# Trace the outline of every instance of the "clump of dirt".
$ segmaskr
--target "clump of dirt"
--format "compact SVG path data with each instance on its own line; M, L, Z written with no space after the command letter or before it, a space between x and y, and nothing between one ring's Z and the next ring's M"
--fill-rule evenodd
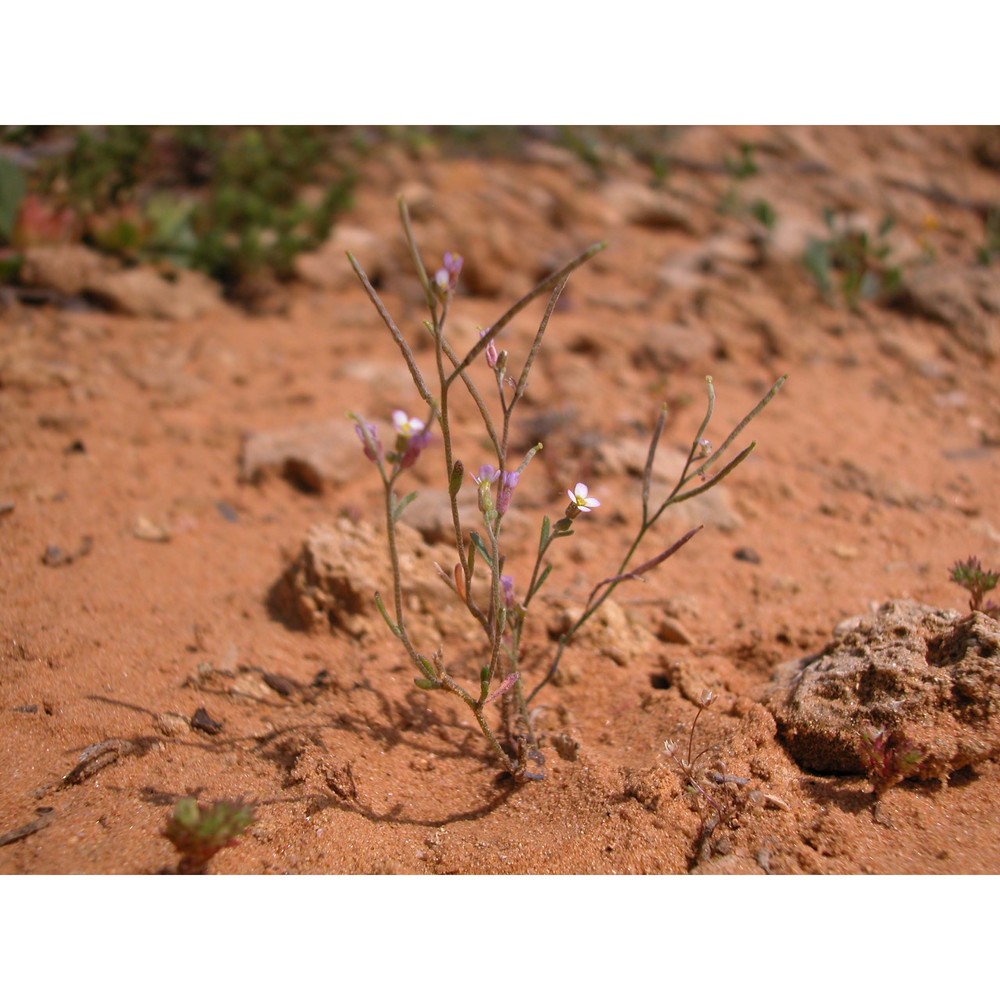
M1000 624L977 611L965 616L909 602L888 602L871 615L845 622L835 629L835 639L820 653L786 663L777 671L775 689L766 702L778 721L780 738L799 765L819 774L865 774L864 758L859 752L860 735L868 729L888 730L920 752L921 760L916 772L920 777L941 779L958 770L996 756L1000 750Z

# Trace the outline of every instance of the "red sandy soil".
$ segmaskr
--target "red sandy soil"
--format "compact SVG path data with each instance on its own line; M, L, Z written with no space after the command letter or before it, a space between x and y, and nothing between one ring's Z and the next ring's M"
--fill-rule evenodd
M162 831L178 798L250 800L257 822L209 865L217 873L995 873L1000 871L1000 764L989 759L937 781L904 781L875 803L867 777L807 773L793 761L764 702L777 665L822 649L836 624L893 598L965 610L967 595L947 579L952 563L971 554L1000 564L996 300L968 290L999 272L976 262L988 204L1000 202L1000 179L987 154L993 135L973 129L690 129L647 136L673 165L659 189L627 134L608 133L600 172L540 138L513 158L467 159L389 148L367 161L354 206L341 220L390 309L429 370L421 297L399 233L395 196L405 191L428 266L453 249L467 261L449 327L463 349L536 281L598 239L609 247L571 277L515 429L515 450L546 442L518 489L509 528L514 576L528 573L541 515L560 516L573 483L583 480L602 501L558 551L525 669L543 670L548 628L613 570L638 521L639 479L615 458L644 445L662 402L671 406L661 448L686 450L703 414L704 376L712 375L719 399L709 436L716 445L781 373L789 382L743 436L759 443L702 518L707 527L673 558L616 594L619 615L569 646L559 679L537 699L545 780L518 785L507 780L458 699L414 687L412 667L369 603L357 628L299 628L273 596L312 525L380 527L380 486L344 414L357 410L387 430L392 409L420 409L397 350L337 247L302 266L303 281L275 290L264 315L219 302L193 319L171 320L4 299L0 323L0 749L0 873L160 873L178 862ZM886 238L908 284L933 268L953 268L959 304L943 314L901 303L825 301L800 262L808 236L823 237L823 208L847 212L873 234L887 212L898 222ZM279 471L248 482L240 464L247 435L329 420L338 466L313 493ZM702 690L716 693L693 738L705 767L748 781L715 786L727 816L711 830L712 807L688 790L663 741L686 747ZM443 488L441 448L431 446L413 470L413 489ZM458 434L467 469L490 460L470 411ZM682 509L657 526L647 557L668 545L693 523ZM522 359L541 309L517 320L500 345ZM723 166L751 142L757 175L737 180ZM778 219L770 235L746 210L758 198L771 204ZM471 648L458 624L447 661L457 675ZM200 708L222 728L211 734L188 724ZM369 553L388 592L388 564L380 547ZM456 604L441 584L440 609Z

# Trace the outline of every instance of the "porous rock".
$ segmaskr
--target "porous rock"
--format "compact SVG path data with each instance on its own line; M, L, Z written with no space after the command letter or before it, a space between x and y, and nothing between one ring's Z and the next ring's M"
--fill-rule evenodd
M834 630L833 641L819 653L780 665L766 703L777 721L779 737L800 766L820 774L859 774L865 771L859 752L860 734L868 727L893 731L923 754L917 776L940 779L961 768L1000 755L1000 624L979 612L963 615L906 601L886 602L874 613L844 622Z
M374 600L374 593L382 592L387 608L392 611L392 583L384 539L370 524L341 518L333 525L316 524L309 529L298 554L271 592L272 608L307 630L326 629L343 631L356 638L365 638L386 630ZM448 550L425 545L416 531L404 524L397 524L396 529L404 600L410 634L416 642L439 641L457 601L437 572L434 564L448 565Z

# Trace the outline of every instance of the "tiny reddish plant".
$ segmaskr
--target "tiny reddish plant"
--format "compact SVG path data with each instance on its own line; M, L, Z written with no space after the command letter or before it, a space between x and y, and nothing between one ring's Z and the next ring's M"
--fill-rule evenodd
M965 560L957 562L951 569L950 579L970 593L969 607L971 611L980 611L1000 621L1000 605L991 600L984 600L986 594L995 588L1000 580L1000 575L997 571L984 569L977 557L971 556Z
M882 728L868 727L860 732L859 751L867 773L872 783L876 797L916 772L925 755L912 743L897 733Z
M195 798L187 797L178 801L164 831L164 835L173 845L181 855L177 868L177 874L204 874L209 862L221 849L236 845L238 837L256 820L252 807L242 801L219 801L203 808L199 806Z

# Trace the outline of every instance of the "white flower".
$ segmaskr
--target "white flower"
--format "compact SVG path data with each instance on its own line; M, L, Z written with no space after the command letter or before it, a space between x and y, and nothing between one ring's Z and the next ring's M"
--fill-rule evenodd
M418 434L424 430L425 426L424 422L416 418L409 418L403 410L395 410L392 415L393 423L399 436L406 438L410 438Z
M588 488L586 484L582 483L577 483L574 489L566 491L571 502L576 508L582 512L586 512L590 509L601 506L600 502L597 498L588 496Z

